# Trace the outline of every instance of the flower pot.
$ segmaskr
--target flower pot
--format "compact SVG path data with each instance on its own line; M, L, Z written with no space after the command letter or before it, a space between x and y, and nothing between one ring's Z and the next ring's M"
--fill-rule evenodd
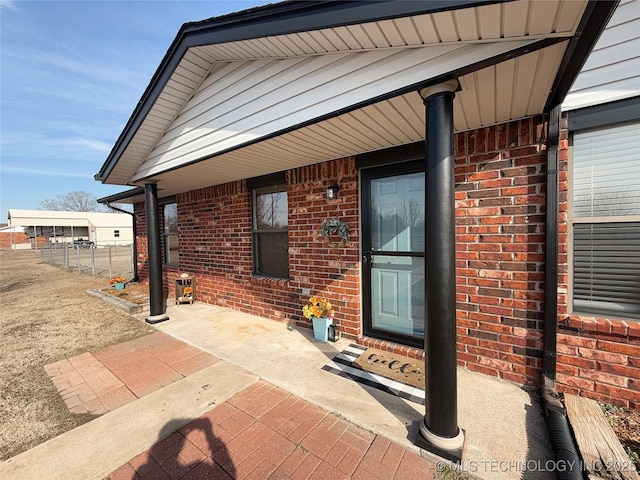
M123 290L125 287L125 283L116 283L112 286L117 290Z
M312 319L314 335L315 339L322 342L328 342L328 332L329 326L332 322L331 318L324 317L313 317Z

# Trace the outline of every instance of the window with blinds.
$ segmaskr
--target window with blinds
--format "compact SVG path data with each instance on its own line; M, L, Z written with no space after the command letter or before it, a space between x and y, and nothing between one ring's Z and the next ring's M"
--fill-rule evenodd
M573 186L572 207L573 247L573 312L640 318L640 122L575 133L573 139Z

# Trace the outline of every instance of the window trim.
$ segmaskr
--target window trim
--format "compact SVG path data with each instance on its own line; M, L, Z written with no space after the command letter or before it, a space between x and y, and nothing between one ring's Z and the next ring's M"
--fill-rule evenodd
M251 190L251 230L252 252L252 276L262 278L270 278L284 280L290 280L290 266L288 248L286 257L287 265L287 276L282 276L258 272L258 247L257 236L264 233L287 233L287 243L289 243L288 239L289 225L288 227L289 207L289 194L287 184L278 183L267 186L254 186ZM256 206L257 196L261 194L276 193L283 192L287 194L287 206L286 210L287 216L287 227L276 229L259 229L256 227L257 223L257 211Z

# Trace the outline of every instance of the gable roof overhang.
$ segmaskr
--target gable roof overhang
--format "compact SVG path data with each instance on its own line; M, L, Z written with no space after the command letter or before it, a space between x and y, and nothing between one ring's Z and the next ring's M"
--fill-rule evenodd
M561 102L618 2L517 0L508 2L464 1L285 2L208 20L183 25L96 178L104 183L136 186L156 182L161 196L418 141L424 138L424 106L416 90L455 77L461 84L454 103L454 125L459 132L541 113Z

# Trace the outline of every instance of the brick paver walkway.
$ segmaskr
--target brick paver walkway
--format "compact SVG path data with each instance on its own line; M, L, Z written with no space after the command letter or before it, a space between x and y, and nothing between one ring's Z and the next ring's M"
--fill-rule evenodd
M187 480L228 479L278 480L295 479L338 480L343 479L365 480L378 479L434 479L434 465L427 460L380 436L373 434L354 425L264 381L259 381L209 412L159 441L149 450L134 458L110 474L111 480L154 479L183 479Z
M172 383L215 363L220 360L213 356L161 332L157 332L137 339L83 354L45 366L45 370L72 413L82 413L103 414Z

